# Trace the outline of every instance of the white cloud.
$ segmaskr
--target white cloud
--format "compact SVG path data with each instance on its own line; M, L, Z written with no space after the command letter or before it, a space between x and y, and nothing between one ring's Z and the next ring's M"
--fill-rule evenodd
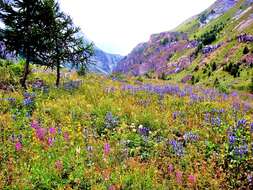
M194 15L199 13L212 4L215 0L60 0L62 9L67 13L71 15L76 25L80 26L85 34L96 43L96 45L106 51L113 53L119 53L124 55L130 52L132 48L141 42L148 40L151 34L170 30L174 28L186 19Z

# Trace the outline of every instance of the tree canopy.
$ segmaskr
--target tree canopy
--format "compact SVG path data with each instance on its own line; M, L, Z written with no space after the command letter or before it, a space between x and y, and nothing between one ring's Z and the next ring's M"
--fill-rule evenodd
M49 67L56 68L57 72L57 76L56 85L59 86L60 78L60 65L66 63L70 63L74 65L84 65L88 64L90 59L93 54L93 44L85 43L80 35L80 29L75 26L70 16L67 15L60 10L58 3L54 0L14 0L10 1L6 0L0 0L0 20L4 23L5 27L1 28L2 40L5 44L7 49L12 52L23 57L26 61L24 68L23 76L20 81L22 86L26 88L26 82L29 71L29 67L30 63L34 64L45 65Z

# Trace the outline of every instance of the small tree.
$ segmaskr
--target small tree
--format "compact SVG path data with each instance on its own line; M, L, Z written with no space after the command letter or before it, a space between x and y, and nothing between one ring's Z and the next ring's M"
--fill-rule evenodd
M29 67L30 63L39 63L38 54L39 52L43 51L42 40L43 35L42 30L42 18L40 12L42 5L42 0L11 0L13 1L5 0L0 0L0 20L4 23L5 27L1 29L2 36L2 40L6 46L9 51L14 52L24 57L26 61L24 67L23 75L20 81L21 85L26 89L26 83L27 77L29 73Z

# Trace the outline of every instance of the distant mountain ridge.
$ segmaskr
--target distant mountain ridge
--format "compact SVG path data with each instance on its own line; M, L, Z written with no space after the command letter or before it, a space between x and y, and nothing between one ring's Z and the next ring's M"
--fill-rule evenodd
M112 72L115 68L117 64L117 63L124 57L120 55L107 53L95 46L94 51L94 56L93 58L94 64L90 65L89 67L90 71L103 74L108 74L112 73Z

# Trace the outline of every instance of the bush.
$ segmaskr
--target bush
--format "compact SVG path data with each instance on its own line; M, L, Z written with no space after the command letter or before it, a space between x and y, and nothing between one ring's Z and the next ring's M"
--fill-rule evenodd
M230 62L229 64L224 67L224 71L228 72L230 74L235 77L239 77L240 75L240 64L234 64Z
M243 49L243 54L245 55L249 53L250 52L247 46Z
M215 25L211 28L211 30L206 32L199 37L198 42L199 40L202 44L203 42L203 45L208 45L215 41L217 38L218 33L223 30L224 26L224 24L222 23Z
M22 73L22 62L20 62L16 64L8 60L0 60L0 74L1 72L0 79L0 83L6 85L17 85L19 81L19 79Z

